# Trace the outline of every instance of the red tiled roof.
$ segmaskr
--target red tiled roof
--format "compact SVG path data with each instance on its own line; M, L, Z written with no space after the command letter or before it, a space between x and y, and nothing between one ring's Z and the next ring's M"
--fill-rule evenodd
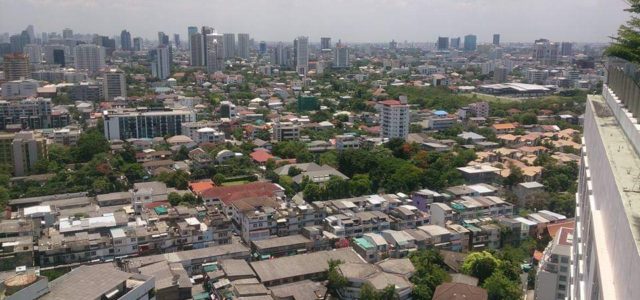
M392 106L397 105L401 105L402 103L400 101L396 100L386 100L378 102L384 105Z
M202 197L208 199L218 199L226 205L228 205L236 201L244 199L262 197L274 197L280 189L274 184L270 182L253 182L245 184L228 186L217 186L202 193Z
M552 224L548 224L546 228L551 238L555 238L556 235L558 231L562 228L567 228L574 229L575 225L575 220L573 219L569 219L561 222L554 223Z
M263 150L259 150L251 153L250 155L253 160L260 163L264 163L273 158L273 156L267 152Z
M202 181L189 183L189 188L192 192L196 194L200 194L206 191L215 187L215 184L210 180L204 180L206 181Z

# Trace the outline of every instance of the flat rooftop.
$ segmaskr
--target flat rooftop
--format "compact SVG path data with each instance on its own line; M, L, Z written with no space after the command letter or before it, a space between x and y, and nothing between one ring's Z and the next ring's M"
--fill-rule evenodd
M342 248L334 250L314 252L309 254L297 255L262 261L252 262L251 266L262 282L265 282L319 273L328 270L328 260L340 260L346 263L360 263L365 261L351 248Z
M633 145L616 119L602 96L598 95L588 95L589 102L587 104L591 103L594 112L594 116L600 136L603 142L604 149L617 185L617 188L624 206L628 224L631 226L631 230L637 248L640 248L640 212L640 196L638 184L638 170L640 170L640 158ZM589 155L589 149L587 149L587 155Z

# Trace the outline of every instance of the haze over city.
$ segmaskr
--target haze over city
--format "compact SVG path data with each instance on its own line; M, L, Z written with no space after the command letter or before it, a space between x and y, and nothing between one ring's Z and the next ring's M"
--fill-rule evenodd
M417 42L433 42L439 36L460 36L471 33L479 36L479 42L489 42L493 33L500 32L505 42L532 42L535 38L545 37L552 40L582 42L609 42L609 36L615 35L618 25L629 16L622 10L627 6L623 0L542 0L538 1L514 0L350 0L306 1L282 0L215 1L192 0L173 1L75 0L0 0L0 32L19 32L31 23L37 30L58 31L69 27L80 33L96 33L110 36L118 34L121 27L145 38L155 38L158 31L184 34L188 25L211 25L219 32L246 32L261 40L272 41L289 41L297 35L307 35L311 37L330 36L348 42L385 42L391 40Z

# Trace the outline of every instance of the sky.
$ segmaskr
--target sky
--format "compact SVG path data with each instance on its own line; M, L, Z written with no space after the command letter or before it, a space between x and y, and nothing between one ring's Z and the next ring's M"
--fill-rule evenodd
M257 41L290 41L301 35L309 36L312 42L319 42L320 36L330 36L335 43L339 38L344 42L386 42L390 40L416 42L435 42L438 36L463 36L467 34L476 34L479 42L490 42L493 33L500 33L503 42L531 42L538 38L547 38L554 41L591 42L606 42L630 16L622 10L628 6L625 0L367 0L131 0L0 0L0 32L18 33L32 23L36 32L61 32L63 28L71 28L77 33L94 33L111 36L118 35L123 28L129 30L134 38L138 36L156 40L158 30L171 35L178 33L186 41L187 26L212 26L220 33L248 33Z

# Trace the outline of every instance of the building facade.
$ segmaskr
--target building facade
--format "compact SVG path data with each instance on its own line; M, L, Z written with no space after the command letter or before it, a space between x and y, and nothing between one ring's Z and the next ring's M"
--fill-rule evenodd
M588 96L584 121L584 133L578 190L576 197L576 219L572 250L573 268L571 282L571 299L634 299L640 297L640 271L639 239L640 231L637 225L640 212L634 203L640 202L640 196L637 192L637 171L640 166L640 136L635 119L630 116L638 114L640 89L634 81L637 67L633 64L610 60L607 69L607 77L603 86L602 96L594 95Z
M109 101L117 97L122 97L126 99L127 95L127 90L125 74L120 70L115 69L111 69L103 74L103 94L105 99Z
M196 122L196 117L195 112L188 110L169 110L167 111L137 111L115 112L105 111L103 116L104 120L104 131L105 137L109 140L119 139L124 140L132 138L147 138L182 135L182 123L191 122Z
M380 133L382 138L406 138L409 132L409 123L410 118L409 107L407 104L397 100L386 100L381 102L382 106L380 110L381 125L381 129Z

